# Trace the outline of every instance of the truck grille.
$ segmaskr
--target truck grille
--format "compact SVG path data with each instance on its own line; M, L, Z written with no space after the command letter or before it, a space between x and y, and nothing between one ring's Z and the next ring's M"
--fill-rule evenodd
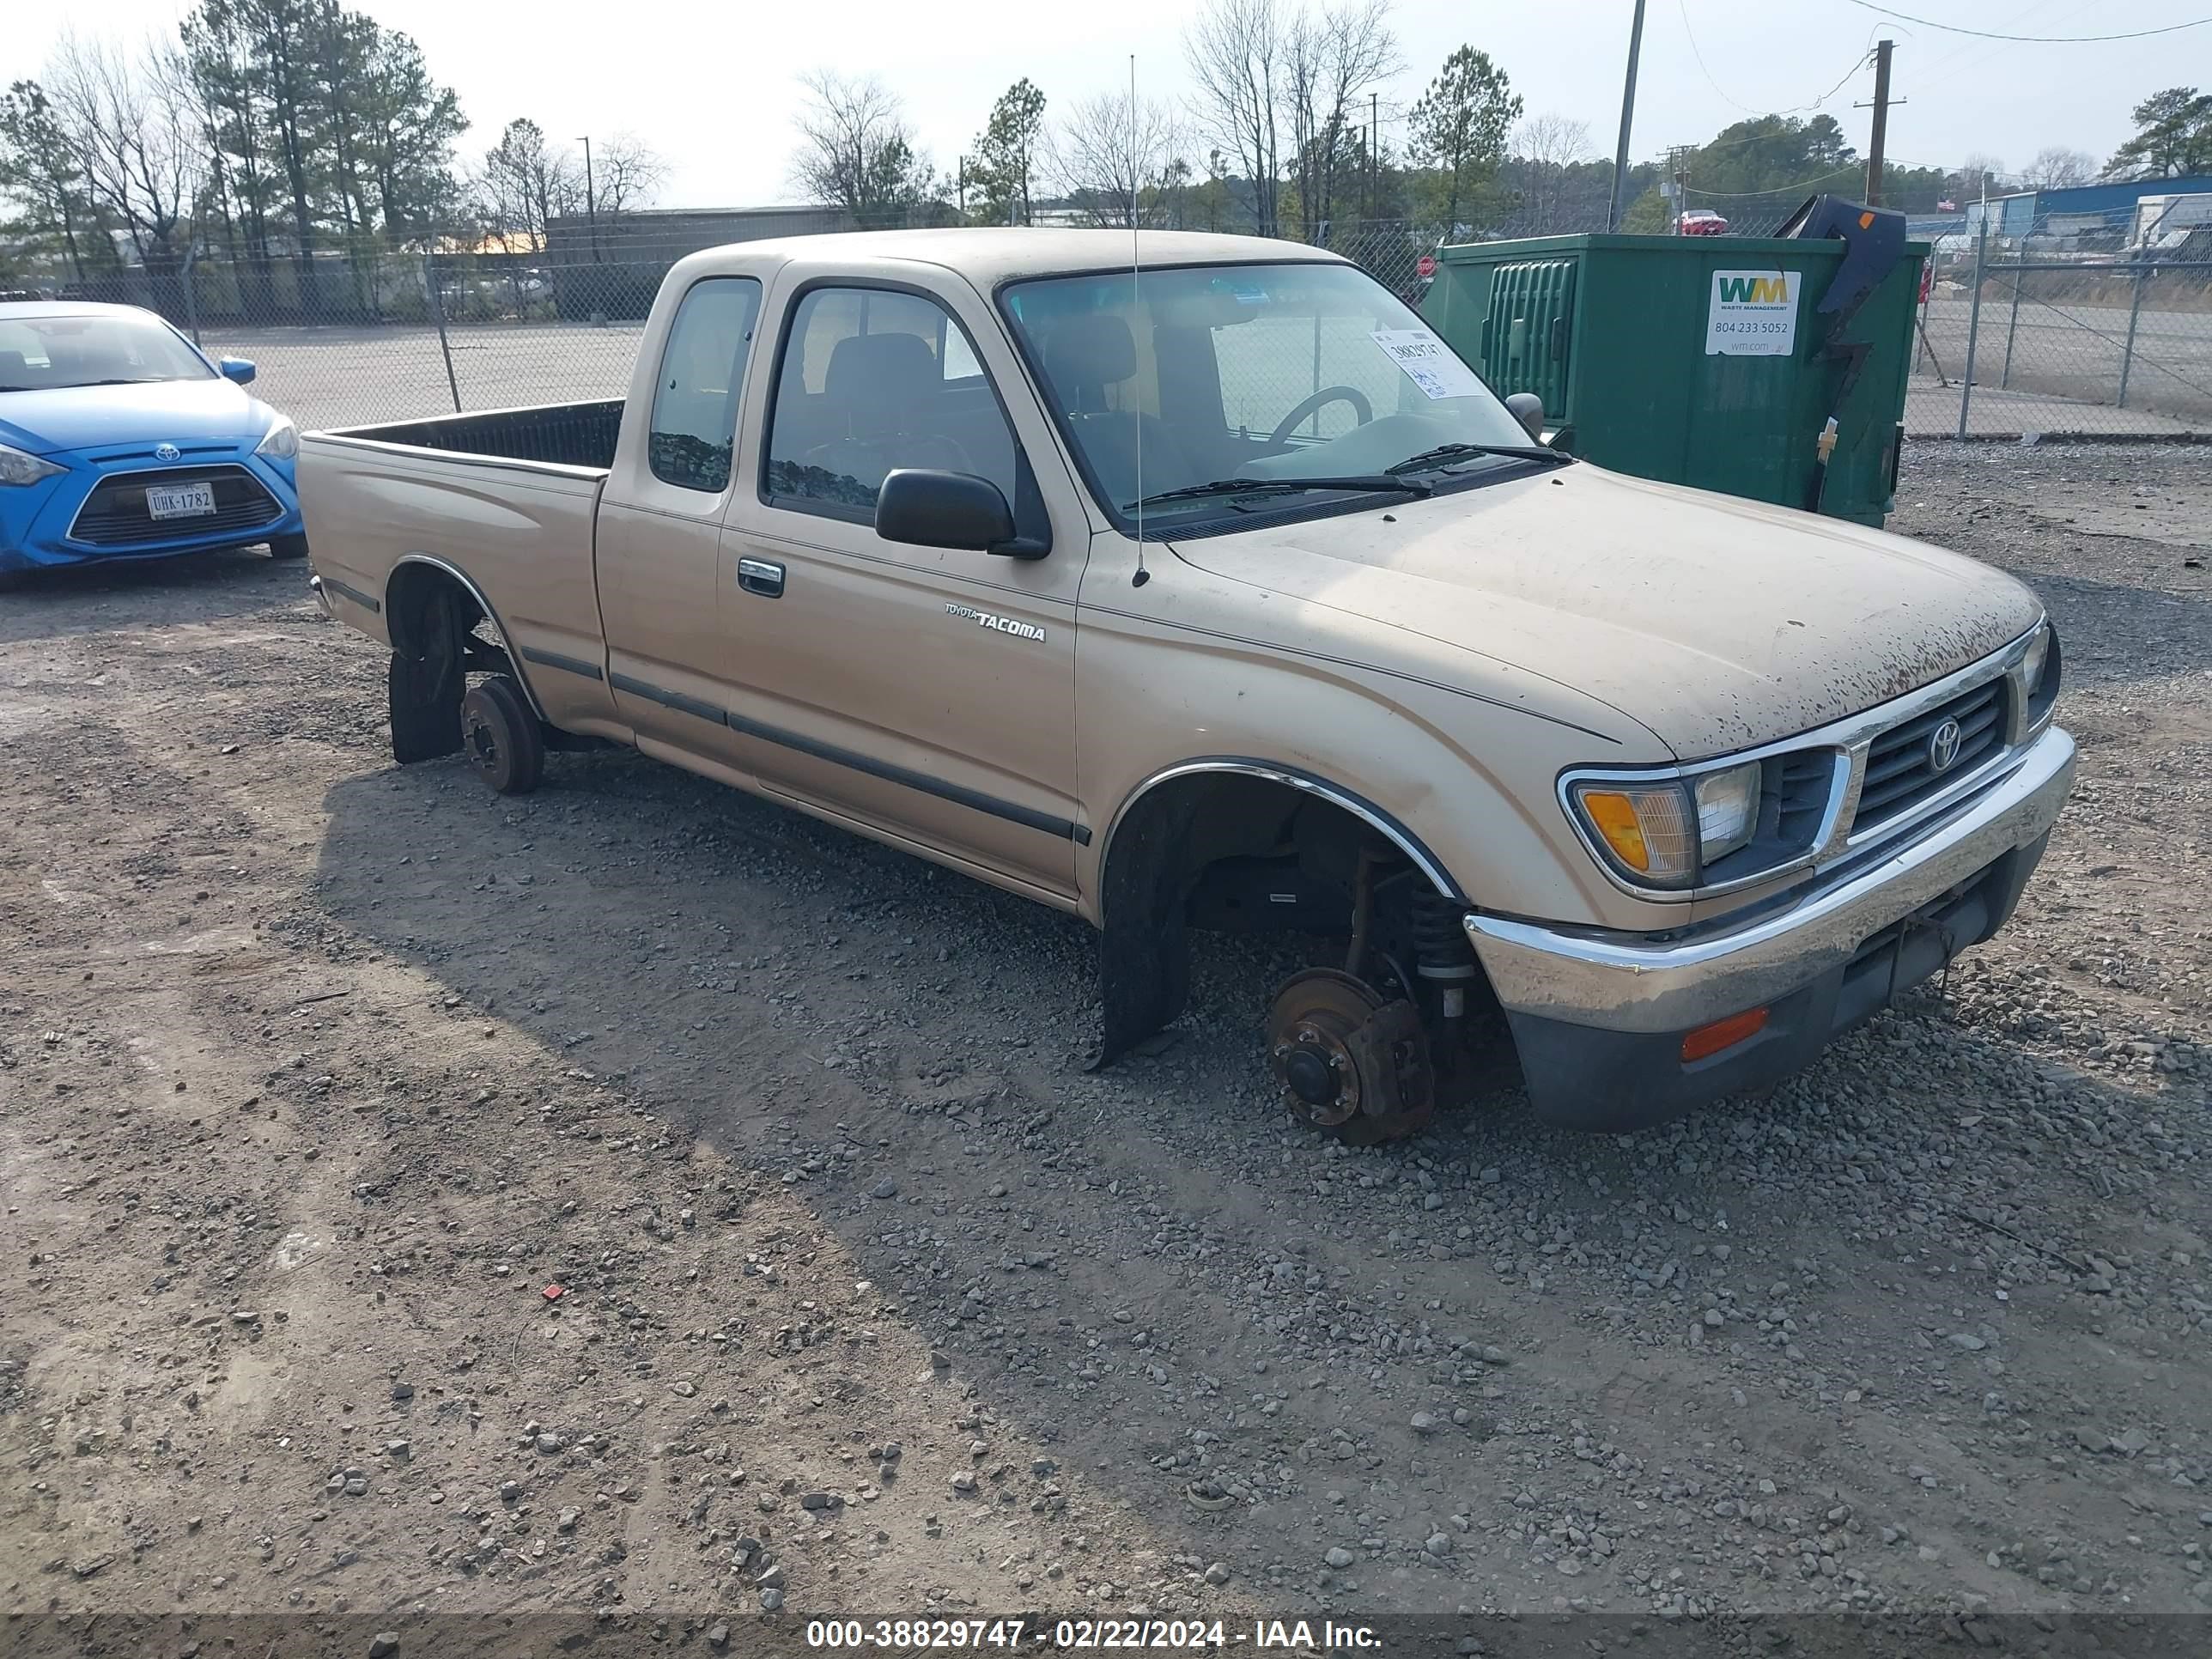
M1861 832L1903 815L1992 757L2003 743L2008 683L2001 678L1973 688L1877 736L1869 748L1853 830ZM1951 720L1960 728L1954 755L1940 770L1936 764L1935 738Z
M1838 760L1834 750L1819 749L1785 754L1778 761L1772 787L1778 804L1774 836L1782 844L1795 848L1812 848L1827 809Z
M70 538L104 548L200 538L213 534L248 531L270 524L283 517L282 507L249 472L238 466L187 466L166 470L116 474L101 480L80 508L70 533ZM157 520L150 516L146 498L146 487L184 484L204 481L211 485L216 508L211 514Z

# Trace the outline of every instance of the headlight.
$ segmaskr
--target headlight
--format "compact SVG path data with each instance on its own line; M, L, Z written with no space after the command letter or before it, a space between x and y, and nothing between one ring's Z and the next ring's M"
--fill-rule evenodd
M289 460L295 458L299 450L299 438L295 424L287 417L278 416L256 447L256 453L273 459Z
M66 468L5 445L0 445L0 485L27 486L66 471Z
M2023 661L2024 690L2032 699L2039 689L2048 659L2052 629L2047 621L2039 627L2028 645Z
M1694 787L1702 865L1709 866L1750 843L1757 829L1763 767L1755 762L1725 770L1705 774L1698 779Z
M1758 833L1763 765L1753 762L1683 780L1639 785L1609 781L1577 783L1571 793L1582 817L1614 860L1639 882L1658 888L1684 888L1696 884L1702 871L1748 845Z

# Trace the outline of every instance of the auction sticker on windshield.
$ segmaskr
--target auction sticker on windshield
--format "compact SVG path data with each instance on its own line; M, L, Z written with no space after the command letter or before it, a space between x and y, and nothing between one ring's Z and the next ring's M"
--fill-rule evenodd
M1800 272L1771 270L1718 270L1713 271L1705 355L1787 356L1794 352Z
M1431 331L1419 329L1372 331L1370 337L1430 399L1476 395L1482 387L1475 374Z

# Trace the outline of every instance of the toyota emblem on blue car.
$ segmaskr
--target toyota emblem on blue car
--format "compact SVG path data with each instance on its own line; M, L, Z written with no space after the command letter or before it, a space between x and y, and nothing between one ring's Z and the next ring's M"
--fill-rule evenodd
M180 459L181 451L176 445L165 441L156 446L153 453L155 459L165 462L173 462Z

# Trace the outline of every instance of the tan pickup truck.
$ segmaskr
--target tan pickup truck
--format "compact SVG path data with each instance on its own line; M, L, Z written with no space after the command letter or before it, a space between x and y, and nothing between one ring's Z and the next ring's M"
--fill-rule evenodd
M1535 1111L1555 1122L1625 1130L1780 1078L2008 918L2071 785L2074 743L2053 721L2059 646L2034 596L1973 560L1833 520L1614 476L1545 447L1395 295L1333 254L1274 241L1168 233L1109 232L964 230L823 236L713 249L673 267L651 313L627 398L309 434L298 473L322 603L391 647L390 715L400 762L462 751L496 789L532 788L549 749L610 740L817 815L1086 919L1102 930L1103 1061L1151 1035L1184 1006L1187 929L1279 929L1307 940L1308 959L1266 1011L1265 1054L1300 1119L1352 1140L1406 1133L1516 1057Z

